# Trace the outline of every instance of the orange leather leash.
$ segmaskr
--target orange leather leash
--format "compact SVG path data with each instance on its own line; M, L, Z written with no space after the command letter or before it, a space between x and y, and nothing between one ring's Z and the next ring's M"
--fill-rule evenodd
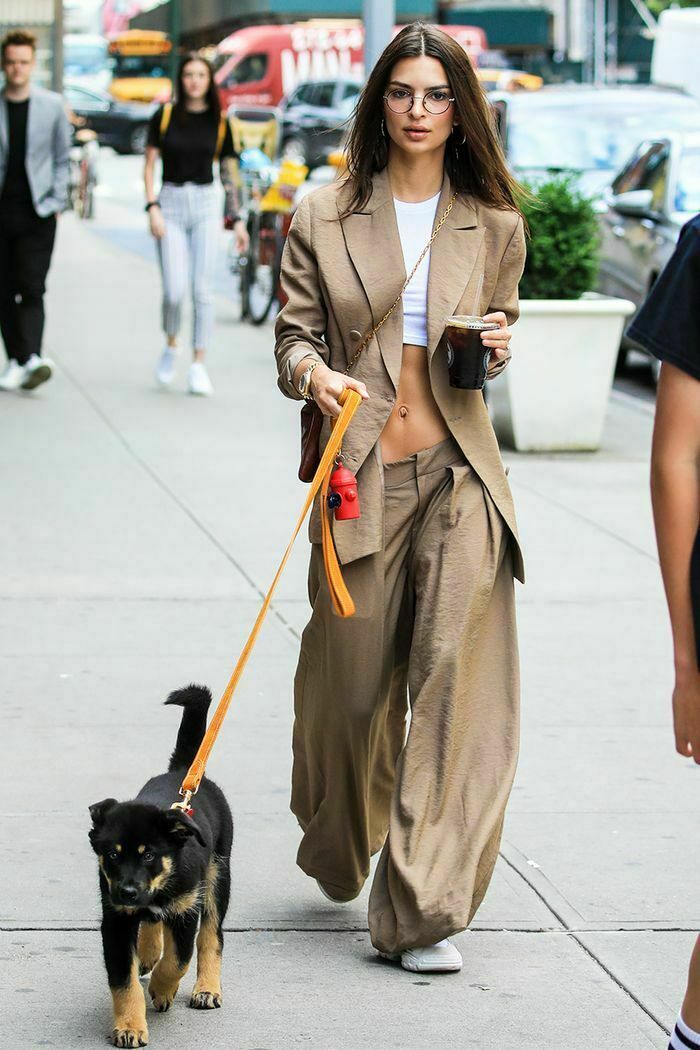
M344 435L362 399L356 391L345 389L339 399L342 408L341 413L334 422L330 436L287 548L246 643L210 722L198 751L179 789L183 800L171 806L189 812L191 798L197 791L205 772L206 765L229 708L234 693L258 636L280 578L290 556L295 541L316 495L320 490L322 497L321 509L324 564L334 608L340 616L347 617L354 615L354 603L344 583L331 532L327 499L331 475L340 452Z

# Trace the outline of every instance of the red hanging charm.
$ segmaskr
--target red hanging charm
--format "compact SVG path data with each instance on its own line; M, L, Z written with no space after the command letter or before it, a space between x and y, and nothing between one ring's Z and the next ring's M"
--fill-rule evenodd
M350 470L340 463L331 475L330 482L331 493L328 498L329 506L334 512L335 520L348 520L360 518L360 508L356 477Z

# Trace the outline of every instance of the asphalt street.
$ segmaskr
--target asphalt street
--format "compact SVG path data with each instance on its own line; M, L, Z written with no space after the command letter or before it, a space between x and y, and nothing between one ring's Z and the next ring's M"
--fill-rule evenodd
M226 922L223 1009L204 1014L187 1009L190 975L168 1015L149 1014L152 1046L283 1050L297 1045L319 1050L421 1050L447 1044L493 1050L664 1050L676 1011L698 922L698 769L675 756L670 723L671 650L651 523L647 475L653 408L645 399L618 389L611 398L603 450L596 455L520 456L506 452L527 560L528 583L518 590L523 679L522 754L494 883L470 931L456 938L466 963L457 976L413 976L373 956L366 929L367 890L350 906L332 906L293 863L300 833L288 808L293 677L300 632L306 620L306 543L301 537L211 763L210 772L227 793L236 820L232 899ZM242 326L225 266L226 235L222 233L216 337L209 361L217 396L198 400L184 393L184 359L173 391L158 391L152 374L159 351L159 277L138 196L138 160L106 156L94 223L62 217L49 291L46 351L58 364L55 379L32 395L4 395L0 403L3 493L0 521L0 662L4 687L0 935L0 1009L3 1040L14 1049L53 1046L103 1047L111 1027L110 1002L101 956L96 864L87 840L89 804L108 796L131 798L146 778L164 768L176 734L177 713L160 705L170 690L196 680L220 695L284 548L305 489L296 481L297 410L276 391L271 328Z

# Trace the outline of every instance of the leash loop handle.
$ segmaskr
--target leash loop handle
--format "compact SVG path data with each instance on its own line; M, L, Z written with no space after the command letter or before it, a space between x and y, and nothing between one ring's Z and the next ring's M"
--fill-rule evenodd
M229 708L234 693L258 636L280 578L291 554L294 543L316 495L321 491L323 502L321 507L324 561L333 604L337 613L344 617L352 616L356 608L344 583L332 536L327 501L330 477L345 434L362 400L356 391L346 388L338 398L342 413L334 421L329 440L324 450L291 538L241 654L214 713L198 751L182 783L180 790L185 802L173 804L178 808L186 809L191 798L197 791L205 772L206 765Z

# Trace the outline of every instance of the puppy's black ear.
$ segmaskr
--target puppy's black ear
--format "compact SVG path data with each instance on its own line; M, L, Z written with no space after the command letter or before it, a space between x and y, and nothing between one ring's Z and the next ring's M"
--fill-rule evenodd
M193 836L203 847L207 845L200 829L195 822L180 809L172 809L164 812L163 816L167 833L177 845L182 846Z
M117 800L113 798L108 798L89 806L89 812L95 828L99 828L104 822L109 812L114 806L118 804Z

